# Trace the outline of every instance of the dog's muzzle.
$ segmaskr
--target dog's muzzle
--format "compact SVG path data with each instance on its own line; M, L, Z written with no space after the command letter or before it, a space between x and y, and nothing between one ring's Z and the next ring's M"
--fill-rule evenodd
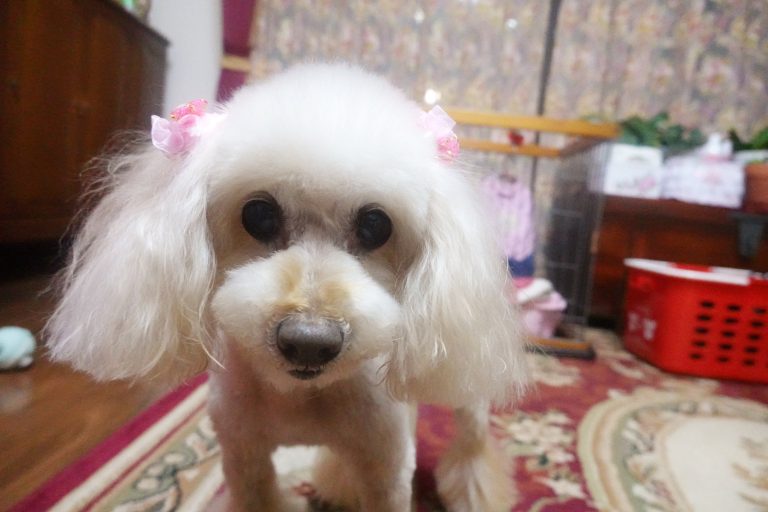
M288 317L281 321L277 328L276 335L276 344L280 352L287 361L301 368L288 372L294 377L305 380L313 378L322 373L322 366L336 358L341 351L344 340L344 332L340 323L329 319L297 315Z

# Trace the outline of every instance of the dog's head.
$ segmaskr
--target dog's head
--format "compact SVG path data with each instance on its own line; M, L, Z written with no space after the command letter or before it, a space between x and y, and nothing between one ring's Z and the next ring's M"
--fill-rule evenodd
M397 396L461 405L478 399L507 400L524 378L520 324L504 293L506 270L471 179L454 164L440 158L435 141L419 122L419 109L383 80L343 65L298 67L260 84L242 89L222 110L220 122L181 157L169 158L153 147L112 161L108 192L90 214L77 237L64 279L63 297L48 326L52 355L102 379L153 376L181 378L204 368L208 361L232 347L260 375L284 391L297 386L322 386L355 373L365 361L380 364L381 377Z

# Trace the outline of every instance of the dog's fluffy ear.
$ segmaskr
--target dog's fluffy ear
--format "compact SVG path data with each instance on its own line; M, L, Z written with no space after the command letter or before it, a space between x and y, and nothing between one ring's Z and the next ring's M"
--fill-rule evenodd
M426 233L418 254L402 283L405 323L404 341L397 343L389 374L389 383L396 395L455 406L461 406L487 400L500 405L508 402L520 393L527 377L523 353L525 344L521 323L516 308L509 303L505 291L508 275L505 262L493 234L493 221L482 205L473 179L454 168L442 167L429 204Z
M203 369L205 364L203 305L210 290L214 264L206 223L206 187L203 170L166 157L152 147L142 151L112 159L104 186L106 193L88 217L75 239L68 266L61 274L62 297L47 326L48 346L54 359L67 362L101 380L148 376L177 381Z

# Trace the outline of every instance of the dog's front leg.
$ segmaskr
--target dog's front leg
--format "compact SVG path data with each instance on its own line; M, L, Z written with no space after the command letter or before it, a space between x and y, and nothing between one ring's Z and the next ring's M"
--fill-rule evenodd
M222 500L225 504L218 508L223 512L249 512L253 511L276 512L283 512L287 510L287 506L278 486L276 476L269 452L261 448L252 449L243 443L233 446L222 439L222 465L226 483L226 493Z
M488 407L482 403L475 406L456 410L454 414L456 425L456 437L452 445L442 458L436 470L438 492L447 510L451 512L508 512L515 502L515 489L509 475L509 469L489 431L489 420Z
M283 512L287 509L284 498L279 489L270 453L276 448L276 440L271 436L266 412L258 406L259 387L251 386L244 391L236 387L237 381L228 380L235 372L224 374L211 372L211 397L209 403L209 413L214 425L221 448L222 466L226 484L225 491L216 504L216 512Z
M342 458L347 461L358 480L360 510L364 512L403 512L411 510L412 490L412 481L415 468L415 443L413 426L414 410L406 404L392 402L388 411L379 410L371 414L364 413L360 415L362 421L356 425L353 434L358 440L337 448Z

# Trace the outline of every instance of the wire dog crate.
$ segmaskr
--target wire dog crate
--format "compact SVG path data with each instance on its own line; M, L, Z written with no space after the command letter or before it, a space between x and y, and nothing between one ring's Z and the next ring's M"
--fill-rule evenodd
M535 253L536 275L548 279L567 302L564 322L556 337L534 340L537 345L552 353L580 357L593 357L593 352L583 333L589 315L594 259L603 203L602 184L609 146L608 142L617 136L619 130L616 124L511 115L456 109L446 109L456 123L463 153L469 163L495 172L514 176L527 184L533 193L537 242ZM533 143L514 145L505 139L520 132L532 135Z

